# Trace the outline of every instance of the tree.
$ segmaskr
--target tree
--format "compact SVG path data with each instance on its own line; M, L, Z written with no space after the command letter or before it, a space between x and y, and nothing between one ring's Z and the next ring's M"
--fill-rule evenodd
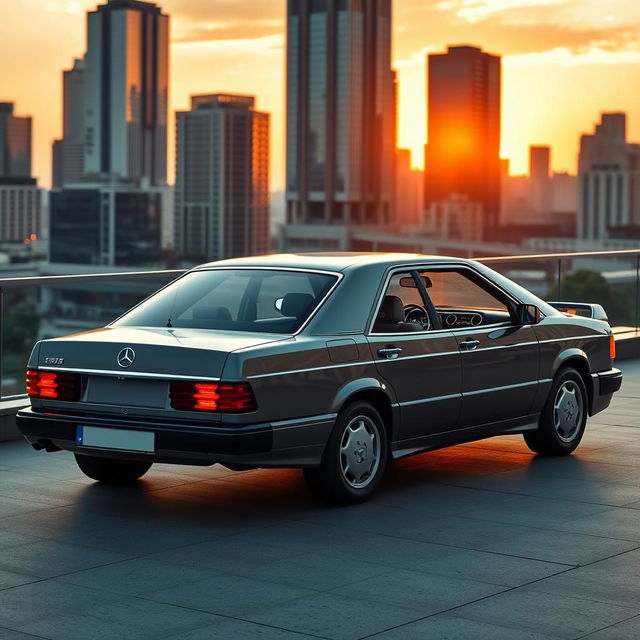
M564 276L561 280L559 294L557 284L548 293L546 299L554 301L593 303L602 305L607 312L611 325L634 324L634 301L629 296L615 290L599 272L587 269L580 269Z

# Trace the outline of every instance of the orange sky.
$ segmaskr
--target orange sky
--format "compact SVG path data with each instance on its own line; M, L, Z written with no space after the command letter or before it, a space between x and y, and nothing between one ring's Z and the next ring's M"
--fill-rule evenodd
M601 110L626 110L629 114L629 138L640 142L640 2L636 0L394 0L394 63L399 72L400 92L399 145L412 148L415 163L421 165L426 126L425 101L425 54L442 49L449 43L471 43L503 56L503 156L511 158L513 174L525 171L528 144L553 144L553 165L556 170L575 170L579 134L591 131ZM284 169L284 0L163 0L160 4L172 17L172 109L187 108L190 93L222 91L256 94L259 108L272 112L272 189L282 188ZM95 8L96 0L1 0L0 9L0 100L16 101L17 113L34 115L34 173L46 187L50 181L50 142L61 133L61 71L85 50L85 10ZM170 174L174 162L170 154Z

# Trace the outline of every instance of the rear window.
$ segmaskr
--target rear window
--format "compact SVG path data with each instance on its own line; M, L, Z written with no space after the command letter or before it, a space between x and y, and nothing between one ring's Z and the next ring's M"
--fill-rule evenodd
M218 269L191 272L157 293L116 321L114 326L133 326L191 328L286 334L295 333L305 322L337 281L337 276L310 272L247 269L247 270Z

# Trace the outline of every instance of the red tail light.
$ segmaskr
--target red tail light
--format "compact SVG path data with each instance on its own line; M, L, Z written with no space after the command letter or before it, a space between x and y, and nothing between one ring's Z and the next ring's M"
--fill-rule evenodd
M615 338L612 334L610 337L609 351L611 360L614 360L616 357L616 347Z
M80 397L80 377L74 374L58 372L51 372L28 370L26 377L27 392L28 396L36 398L64 400L65 401L77 401Z
M170 386L170 393L171 407L176 410L191 411L204 411L234 413L241 413L255 411L257 406L251 387L248 383L215 383L193 382L173 382Z

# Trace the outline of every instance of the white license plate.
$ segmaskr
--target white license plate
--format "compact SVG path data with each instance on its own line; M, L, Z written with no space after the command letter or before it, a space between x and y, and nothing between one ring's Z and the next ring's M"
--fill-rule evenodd
M78 425L77 429L76 438L76 443L80 446L96 448L151 453L155 451L155 434L151 432L132 431L128 430L94 427Z

